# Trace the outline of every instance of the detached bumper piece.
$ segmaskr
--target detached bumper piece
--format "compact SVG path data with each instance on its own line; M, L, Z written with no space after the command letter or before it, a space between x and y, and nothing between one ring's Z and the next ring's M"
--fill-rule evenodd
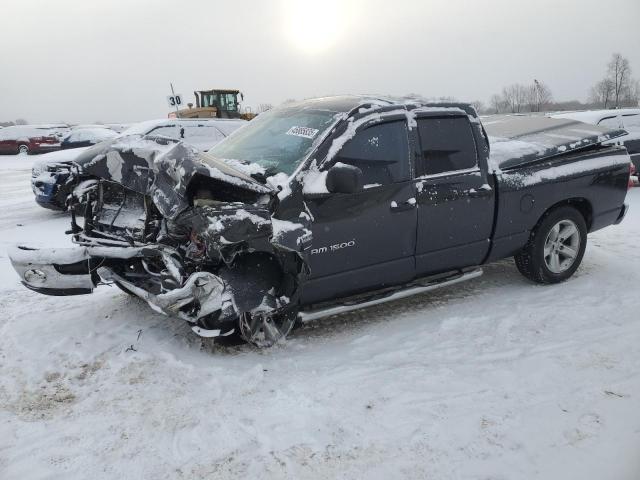
M40 248L31 246L19 245L8 250L10 261L26 287L39 293L57 296L87 294L91 293L101 279L96 271L106 259L114 258L121 259L136 257L143 251L142 247L123 248L119 247L102 247Z
M9 257L14 268L19 275L23 283L26 287L39 293L56 296L78 295L92 293L99 279L97 274L93 272L96 266L96 260L91 258L85 249L73 248L51 248L41 249L24 246L18 246L9 250Z
M107 282L115 282L148 303L153 310L166 315L181 318L191 323L194 332L203 337L212 337L228 334L218 329L208 329L199 324L199 320L210 315L233 314L231 300L225 282L217 276L208 272L195 272L183 281L178 266L168 251L161 248L137 247L117 247L91 246L67 248L38 248L27 246L19 246L10 249L9 255L14 268L27 288L46 295L62 296L86 294L90 294L101 280ZM173 274L177 287L162 293L152 293L136 285L109 267L110 260L145 258L151 256L160 256L169 272Z

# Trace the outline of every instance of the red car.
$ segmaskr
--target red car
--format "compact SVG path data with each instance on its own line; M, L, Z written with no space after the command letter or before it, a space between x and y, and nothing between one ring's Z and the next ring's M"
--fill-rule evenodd
M68 133L70 127L62 125L25 125L11 126L0 129L0 154L35 153L41 153L60 149L61 137Z

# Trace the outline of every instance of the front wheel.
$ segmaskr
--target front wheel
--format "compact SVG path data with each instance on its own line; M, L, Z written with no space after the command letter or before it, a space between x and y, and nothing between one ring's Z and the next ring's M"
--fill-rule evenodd
M296 308L286 312L277 314L267 313L242 313L238 321L240 333L240 337L247 342L262 348L270 347L283 340L289 334L297 320L297 313Z
M580 265L585 251L587 240L587 229L585 220L581 213L573 207L565 206L556 209L548 213L532 233L528 243L520 253L515 256L515 263L521 274L535 282L545 284L562 282L572 276Z

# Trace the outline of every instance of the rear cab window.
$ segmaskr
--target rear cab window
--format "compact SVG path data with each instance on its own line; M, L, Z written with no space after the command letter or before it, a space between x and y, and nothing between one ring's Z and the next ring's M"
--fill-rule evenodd
M471 126L467 117L425 117L417 119L418 131L420 143L420 151L415 163L415 177L422 177L426 176L451 174L478 169L478 156Z

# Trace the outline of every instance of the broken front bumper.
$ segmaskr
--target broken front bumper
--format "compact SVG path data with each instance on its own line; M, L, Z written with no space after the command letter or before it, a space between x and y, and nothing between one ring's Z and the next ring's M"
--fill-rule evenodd
M18 246L8 250L9 256L14 268L20 277L23 284L28 288L43 294L60 296L86 294L91 293L98 280L91 270L91 257L85 248L51 248L41 249L25 246Z
M220 278L210 272L198 272L191 275L182 284L178 268L171 256L171 252L161 248L137 247L106 247L46 248L42 249L25 246L19 246L9 250L9 256L14 268L27 288L43 294L60 296L86 294L90 294L100 281L117 283L133 294L143 299L156 311L171 316L177 316L193 323L214 312L225 308L225 284ZM169 272L173 272L182 286L160 294L153 294L131 283L106 266L109 259L129 259L137 257L147 257L151 255L162 255ZM194 325L193 330L201 336L216 336L220 334L220 330L207 330Z

